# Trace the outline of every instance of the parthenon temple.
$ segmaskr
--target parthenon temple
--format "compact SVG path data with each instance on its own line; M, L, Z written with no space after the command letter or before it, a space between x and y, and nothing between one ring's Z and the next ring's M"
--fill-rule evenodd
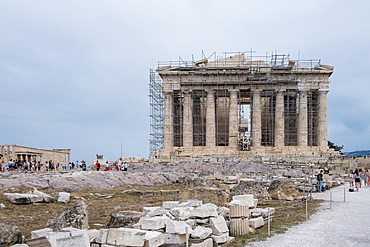
M335 67L321 64L321 60L291 60L289 55L254 56L252 52L225 54L221 57L214 56L213 62L210 57L195 61L183 61L159 62L157 70L151 70L149 88L151 111L150 151L152 159L169 160L177 160L201 157L246 157L263 156L286 159L303 156L327 157L338 153L327 147L327 94L329 90L329 79Z

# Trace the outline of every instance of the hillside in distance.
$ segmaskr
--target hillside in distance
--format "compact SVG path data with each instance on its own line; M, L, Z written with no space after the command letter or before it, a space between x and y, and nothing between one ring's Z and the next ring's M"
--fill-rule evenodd
M365 156L370 155L370 150L358 150L360 151L344 152L343 153L344 155L349 156Z

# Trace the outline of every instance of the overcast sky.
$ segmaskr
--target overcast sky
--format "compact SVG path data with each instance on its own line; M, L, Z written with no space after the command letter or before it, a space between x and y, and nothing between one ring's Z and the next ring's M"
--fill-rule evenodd
M297 59L299 51L301 59L321 59L322 63L335 66L328 96L328 137L334 143L344 145L346 151L370 149L370 133L369 129L370 115L369 77L370 65L370 1L317 1L246 1L191 0L187 1L113 1L75 0L51 1L47 0L27 1L1 0L0 8L0 142L40 148L72 148L72 161L84 159L91 163L96 154L103 154L106 159L113 160L120 156L122 140L124 157L148 157L149 121L148 81L150 68L156 68L158 61L178 60L179 56L190 61L193 53L195 60L202 58L202 50L208 55L214 52L245 51L252 49L262 56L267 52L290 53L292 59Z

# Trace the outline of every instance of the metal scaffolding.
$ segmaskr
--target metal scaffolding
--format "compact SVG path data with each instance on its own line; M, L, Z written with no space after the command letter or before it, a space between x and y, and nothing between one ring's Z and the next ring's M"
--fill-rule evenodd
M149 151L150 154L159 149L163 148L163 135L164 103L164 96L162 92L162 81L160 77L156 71L150 68L149 85L149 92L150 114L150 128Z

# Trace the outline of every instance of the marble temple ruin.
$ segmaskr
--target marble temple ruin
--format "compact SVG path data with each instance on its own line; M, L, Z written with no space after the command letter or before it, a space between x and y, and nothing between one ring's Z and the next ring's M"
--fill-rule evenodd
M289 55L254 56L253 51L242 53L224 53L221 58L213 54L214 59L207 58L197 61L184 61L180 57L179 61L159 62L157 70L151 70L149 87L151 110L150 154L152 160L186 160L190 158L219 157L235 157L242 158L260 156L280 159L295 160L299 157L307 157L326 158L339 153L327 147L327 94L329 90L329 78L333 72L334 66L321 64L321 60L291 60Z

